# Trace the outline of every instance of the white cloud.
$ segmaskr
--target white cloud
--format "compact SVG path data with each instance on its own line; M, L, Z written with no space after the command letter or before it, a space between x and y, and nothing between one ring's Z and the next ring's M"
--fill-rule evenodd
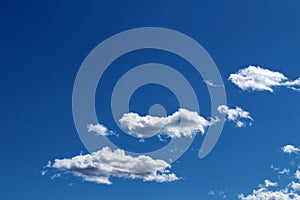
M277 182L273 182L269 180L266 179L264 182L265 187L275 187L279 184Z
M279 168L272 165L271 168L275 171L279 173L281 175L286 175L286 177L282 178L281 176L277 177L278 182L274 182L267 180L264 181L264 185L259 185L260 188L252 191L250 195L241 194L237 197L242 200L300 200L300 182L299 184L300 176L300 172L299 170L295 170L295 172L293 176L289 175L291 171L290 169L285 168L282 170ZM283 152L290 153L294 153L299 151L300 150L296 147L292 145L287 145L282 148ZM300 167L299 165L298 168Z
M296 147L292 145L287 145L283 147L282 146L282 151L285 153L291 154L294 153L299 153L300 152L300 148Z
M300 92L300 78L296 79L298 80L291 81L283 74L279 72L275 72L268 69L265 69L258 66L251 66L251 65L248 67L240 70L236 73L234 74L230 74L229 79L229 80L243 90L262 91L267 91L272 92L274 91L274 87L277 87L282 86L290 88L294 90L299 90Z
M222 190L220 191L216 191L210 190L208 193L209 196L214 196L219 199L224 199L228 196L225 194L226 192Z
M293 181L292 182L290 185L291 188L295 191L300 191L300 183L297 183Z
M289 81L285 82L285 84L287 87L296 91L300 91L300 76L299 78L293 81Z
M236 125L236 127L243 127L246 125L246 121L248 120L253 121L253 118L251 117L249 112L245 111L242 108L238 107L234 108L236 109L231 109L227 106L225 105L221 105L219 106L218 107L218 111L222 114L226 115L226 119L235 123ZM250 124L251 126L251 123Z
M54 163L50 167L60 170L73 173L73 174L82 178L86 181L94 182L100 184L111 184L111 181L109 179L111 176L123 178L140 179L144 181L169 182L174 181L179 179L176 175L168 170L171 166L164 161L159 159L155 160L148 156L142 155L137 157L133 157L129 155L126 155L124 151L120 149L113 151L108 147L104 147L104 148L96 152L89 154L76 156L71 158L61 159L55 159Z
M212 80L205 80L202 82L206 83L207 86L214 87L223 87L223 85L219 85L215 84Z
M285 168L281 170L277 173L282 174L289 174L290 173L290 169Z
M296 177L299 181L300 179L300 171L298 169L295 173L295 179Z
M141 116L136 113L125 113L119 121L122 127L126 129L127 133L133 136L140 138L144 138L151 137L158 134L164 134L172 138L179 138L183 136L186 137L191 137L193 133L200 132L204 134L206 128L211 125L217 122L218 120L217 118L210 121L207 120L196 112L194 112L181 108L178 111L169 116L165 117L159 117L147 115L145 116Z
M266 188L261 188L257 190L253 190L252 194L245 196L244 194L240 194L238 197L242 200L300 200L300 196L296 193L292 191L285 189L275 191L271 191Z
M98 135L103 136L113 135L114 133L106 128L104 125L97 123L99 124L92 125L94 124L89 124L87 125L88 131L89 132L94 132Z

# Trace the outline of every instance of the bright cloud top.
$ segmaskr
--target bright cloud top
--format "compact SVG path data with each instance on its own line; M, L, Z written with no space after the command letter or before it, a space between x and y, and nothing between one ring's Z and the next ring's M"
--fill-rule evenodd
M112 184L112 182L108 179L112 176L123 178L140 179L144 181L169 182L174 181L179 179L174 173L170 173L168 170L171 166L164 161L159 159L155 160L148 156L142 155L137 157L133 157L129 155L125 155L124 151L120 149L113 151L108 147L104 147L104 148L96 152L89 154L76 156L72 158L68 159L56 159L53 164L50 165L50 167L72 173L77 176L82 178L86 181L94 182L100 184Z
M251 66L250 64L250 66L244 69L239 70L238 72L234 74L230 74L229 79L229 80L243 90L262 91L267 91L272 92L274 91L274 87L283 86L296 90L300 91L300 78L296 79L298 80L291 81L283 74L279 72L275 72L268 69L265 69L258 66Z
M178 111L169 116L165 117L159 117L147 115L145 116L141 116L136 113L125 113L119 121L122 127L127 130L127 133L133 136L140 138L144 138L151 137L157 134L164 134L172 138L179 138L183 136L185 137L189 136L190 138L195 132L200 132L204 134L206 128L219 120L217 118L210 121L207 120L196 112L194 112L181 108Z
M299 153L300 152L300 148L296 147L292 145L287 145L283 147L282 146L282 151L285 153L291 154L294 153Z
M106 136L114 134L112 131L108 130L105 126L101 124L97 124L93 125L94 124L89 124L87 125L88 131L89 132L94 132L98 135L102 136Z
M249 112L245 111L242 108L238 107L234 108L236 109L232 109L225 105L222 105L218 106L218 111L222 114L226 115L226 120L231 121L235 123L236 127L242 127L246 126L246 121L248 120L253 121L253 118L251 117Z

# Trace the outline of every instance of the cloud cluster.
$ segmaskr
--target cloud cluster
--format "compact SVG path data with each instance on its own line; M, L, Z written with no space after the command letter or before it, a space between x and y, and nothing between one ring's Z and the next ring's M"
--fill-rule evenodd
M221 105L219 106L218 107L218 111L222 114L226 115L226 120L231 121L235 123L236 127L243 127L246 125L246 121L253 121L253 118L251 117L249 112L245 111L242 108L238 107L234 108L236 109L232 109L225 105ZM251 126L251 123L250 124Z
M291 88L291 89L300 91L300 78L296 79L298 80L291 81L283 74L279 72L275 72L268 69L265 69L258 66L251 66L251 64L248 68L240 69L237 73L231 74L230 73L229 80L243 90L262 91L266 91L273 92L275 87L283 86L286 87Z
M121 178L140 179L144 181L169 182L174 181L179 179L176 175L168 170L171 166L164 161L159 159L155 160L148 156L142 155L137 157L133 157L129 155L126 155L124 151L120 149L113 151L108 147L104 147L104 148L96 152L89 154L84 155L80 155L67 159L56 159L49 167L60 170L73 173L75 175L82 178L86 181L94 182L100 184L112 184L112 182L108 179L112 176Z
M194 133L198 132L205 133L205 129L209 126L218 121L217 118L210 121L207 120L196 112L194 112L181 108L178 111L169 116L165 117L159 117L147 115L145 116L141 116L136 113L125 113L119 121L122 127L126 130L128 134L140 138L144 138L151 137L157 134L164 134L172 138L191 137Z
M266 188L261 188L257 190L253 190L252 194L246 196L243 194L241 194L237 197L242 200L300 200L300 196L296 193L292 191L285 189L275 191L271 191Z
M278 172L279 175L285 175L287 176L286 180L288 180L288 183L284 182L281 184L267 180L264 181L264 185L259 185L260 187L259 189L253 190L251 194L247 195L243 194L238 195L239 199L244 200L300 200L300 171L298 170L300 166L298 166L298 169L294 171L296 172L290 176L288 176L291 170L285 168L282 170L273 166L270 167L275 170L274 171ZM283 152L291 154L292 153L298 152L298 148L292 145L287 145L281 148ZM278 181L282 180L282 176L281 179L279 176Z

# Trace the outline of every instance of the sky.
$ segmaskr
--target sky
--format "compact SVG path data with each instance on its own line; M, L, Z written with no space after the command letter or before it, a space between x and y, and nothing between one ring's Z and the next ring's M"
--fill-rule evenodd
M0 146L2 154L0 172L0 199L58 199L105 199L109 200L124 199L226 199L299 199L300 165L299 105L300 65L299 57L300 47L300 1L187 1L155 1L89 1L85 2L57 1L1 1L0 12L0 61L1 65L0 81L1 101ZM95 107L99 123L87 122L86 132L99 140L107 136L119 149L102 148L91 154L80 138L73 119L72 104L72 93L77 73L84 60L97 45L114 35L127 30L143 27L162 27L180 32L192 38L204 47L216 64L224 83L220 86L211 84L195 73L189 63L175 55L164 51L148 49L128 53L114 61L100 80L95 98ZM123 115L119 122L129 133L124 133L114 120L111 111L110 99L113 88L122 75L134 66L155 61L170 66L179 71L195 89L201 110L200 114L186 108L181 108L172 91L157 84L149 84L139 88L132 95L129 104L130 112ZM223 131L212 151L204 159L199 159L198 152L205 137L207 128L215 126L222 121L211 116L210 109L211 103L207 87L222 87L226 90L227 105L220 105L218 111L225 119ZM194 137L192 144L179 159L171 163L157 158L128 155L122 149L142 154L162 147L174 139L178 140ZM165 106L167 116L149 116L145 119L151 105L160 103ZM187 122L182 124L184 131L178 131L176 121L178 115ZM161 125L165 127L159 137L149 137ZM96 167L89 171L91 164ZM83 160L87 166L80 165Z

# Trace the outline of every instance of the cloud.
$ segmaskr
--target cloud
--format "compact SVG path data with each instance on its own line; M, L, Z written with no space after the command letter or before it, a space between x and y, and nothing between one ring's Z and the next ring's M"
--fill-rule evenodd
M113 132L109 130L103 125L98 123L99 124L92 125L94 124L89 124L87 125L88 131L89 132L94 132L98 135L102 136L106 136L114 134Z
M282 146L282 151L285 153L291 154L294 153L299 153L300 152L300 148L296 147L292 145L287 145L283 147Z
M178 111L166 117L159 117L147 115L145 116L141 116L136 113L125 113L119 121L122 127L126 129L127 133L133 136L140 138L144 138L151 137L158 134L164 134L172 138L191 137L194 133L199 132L204 133L206 128L211 125L217 122L219 120L216 118L209 121L207 120L196 112L194 112L181 108Z
M290 169L285 168L281 170L277 173L282 174L289 174L290 173Z
M131 155L126 155L124 151L120 149L113 151L108 147L104 147L104 148L96 152L89 154L84 155L80 155L70 158L60 159L56 159L49 167L67 172L70 172L75 175L82 178L86 181L94 182L100 184L113 184L109 179L111 176L120 178L141 179L144 181L169 182L174 181L179 179L176 175L168 170L171 166L169 164L162 160L157 159L155 160L148 156L142 155L135 157L129 156Z
M216 198L220 199L224 199L228 196L225 194L226 192L222 190L220 191L218 191L210 190L208 193L209 196L216 196Z
M229 80L243 90L261 91L265 91L274 92L274 88L277 87L282 86L290 88L294 90L296 90L300 91L300 78L296 79L298 80L291 81L283 74L279 72L275 72L268 69L265 69L258 66L251 66L251 64L248 68L240 69L237 73L231 74L230 73Z
M277 182L273 182L266 179L264 182L265 187L274 187L278 185L278 183Z
M223 87L223 85L219 85L215 84L212 80L205 80L202 82L206 83L207 86L214 87Z
M300 166L299 165L297 170L294 167L295 173L291 173L294 175L289 175L291 170L289 169L284 168L284 170L280 170L280 168L274 167L272 164L271 168L275 171L278 172L281 176L278 177L278 181L280 181L279 183L266 180L264 181L264 185L259 185L260 188L252 191L252 193L248 195L242 194L238 195L238 198L242 200L300 200L300 171L298 170ZM282 148L283 152L290 153L294 153L297 148L292 145L287 145ZM286 175L286 177L280 177L283 175Z
M295 178L299 180L300 180L300 171L298 169L295 173Z
M295 192L284 189L276 191L271 191L266 188L261 188L257 190L253 190L252 194L245 196L244 194L240 194L238 197L242 200L300 200L300 196L296 193Z
M291 188L295 191L300 191L300 183L297 183L293 181L292 182L290 185Z
M226 120L234 122L236 125L236 127L242 127L246 126L246 121L248 120L253 121L253 118L251 117L249 112L245 111L241 108L239 107L234 108L236 109L231 109L227 106L225 105L221 105L217 107L219 108L218 109L219 113L226 115ZM251 123L250 124L251 126Z

